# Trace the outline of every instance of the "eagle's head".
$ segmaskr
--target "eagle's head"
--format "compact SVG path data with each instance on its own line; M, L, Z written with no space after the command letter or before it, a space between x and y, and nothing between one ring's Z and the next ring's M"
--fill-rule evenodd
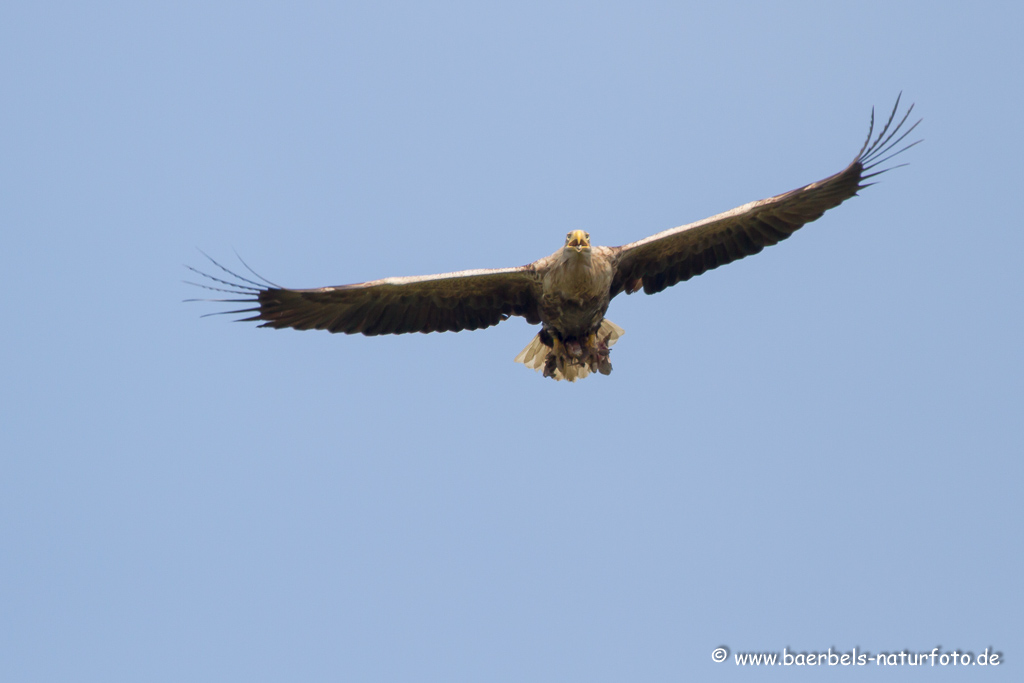
M575 230L568 233L566 237L565 250L573 250L578 253L589 252L590 248L590 234L580 230Z

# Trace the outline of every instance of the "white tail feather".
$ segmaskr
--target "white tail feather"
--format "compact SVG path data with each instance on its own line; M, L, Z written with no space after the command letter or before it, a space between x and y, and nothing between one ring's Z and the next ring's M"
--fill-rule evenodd
M515 357L514 362L522 363L528 368L538 371L544 369L548 356L552 353L552 348L545 345L540 339L540 333ZM597 338L610 348L624 333L624 329L604 318L597 333ZM585 364L566 364L564 375L561 370L556 369L553 377L557 380L566 380L573 382L590 374L590 368Z

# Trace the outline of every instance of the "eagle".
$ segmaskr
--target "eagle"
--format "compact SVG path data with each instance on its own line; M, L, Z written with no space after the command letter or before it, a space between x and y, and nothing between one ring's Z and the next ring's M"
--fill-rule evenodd
M904 128L913 108L912 104L894 126L901 97L876 137L875 114L872 108L868 135L859 153L845 169L823 180L621 246L609 247L591 244L590 233L576 228L566 235L564 245L554 253L521 267L480 269L413 277L392 277L360 283L310 289L281 288L252 271L257 280L237 274L207 256L222 273L218 276L185 266L208 280L194 285L240 297L211 301L247 304L246 308L218 312L224 314L253 314L240 320L261 322L260 327L328 330L333 333L374 335L474 330L490 327L516 315L542 329L514 360L548 377L573 382L594 372L611 373L610 350L624 330L605 318L611 300L620 293L654 293L718 267L756 253L791 236L795 231L874 183L866 181L886 171L877 167L921 141L900 145L921 121Z

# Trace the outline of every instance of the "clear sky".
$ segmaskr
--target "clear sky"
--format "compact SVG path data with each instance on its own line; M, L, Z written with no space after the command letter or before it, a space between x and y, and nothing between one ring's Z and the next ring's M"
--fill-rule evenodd
M994 668L826 666L828 680L1020 680L1024 641L1022 476L1024 375L1021 77L1020 3L820 2L617 3L39 2L0 5L0 273L5 297L0 366L0 681L572 681L797 680L798 666L741 671L731 655L746 652L1000 651L1005 663ZM559 248L568 229L585 228L597 244L618 245L820 179L845 167L863 143L872 105L888 113L899 91L924 120L904 166L781 245L658 294L616 298L608 316L627 331L613 351L613 375L557 384L511 361L537 330L517 319L483 332L374 338L260 329L209 314L183 265L206 265L197 248L237 266L235 251L267 278L295 288L530 262ZM711 661L717 646L729 648L728 663Z

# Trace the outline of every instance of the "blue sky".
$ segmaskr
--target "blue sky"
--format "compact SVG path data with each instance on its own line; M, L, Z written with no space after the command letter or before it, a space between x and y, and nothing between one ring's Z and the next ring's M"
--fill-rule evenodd
M34 3L0 7L0 270L6 295L0 400L0 678L6 681L558 681L793 680L795 666L746 672L710 652L835 651L1001 651L1001 667L883 672L874 666L830 668L834 679L1019 679L1022 604L1021 417L1024 406L1020 89L1022 8L1009 3L705 3L360 3ZM615 372L573 384L551 382L511 361L536 331L519 319L476 333L369 338L258 329L207 314L182 264L205 265L197 248L236 266L235 251L268 278L294 288L530 262L557 249L568 229L585 228L597 244L618 245L814 181L844 168L862 145L872 105L887 113L900 90L924 120L905 166L779 246L653 296L617 297L608 316L627 331L613 352Z

